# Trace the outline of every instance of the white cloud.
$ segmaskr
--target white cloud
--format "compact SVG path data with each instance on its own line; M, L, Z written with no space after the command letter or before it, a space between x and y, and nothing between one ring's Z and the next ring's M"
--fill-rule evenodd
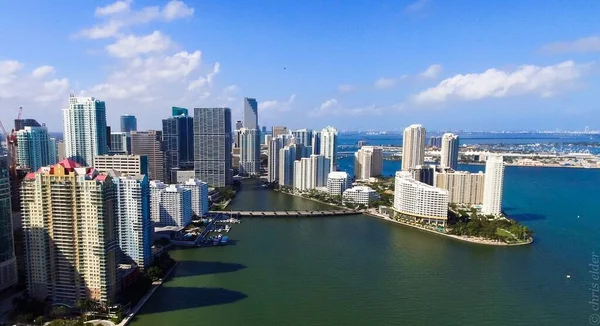
M274 100L270 100L258 103L259 112L265 112L263 111L272 112L270 111L282 112L289 111L294 103L295 102L296 94L292 94L288 100L286 101Z
M130 5L132 1L133 0L120 0L122 1L117 1L111 4L107 5L103 7L97 7L95 11L95 15L98 16L104 16L117 14L122 13L126 13L130 11Z
M577 53L596 52L600 52L600 36L591 36L589 37L581 38L577 40L570 42L560 42L547 45L542 48L543 52L556 53Z
M192 91L193 90L206 87L206 86L211 87L212 87L212 83L214 76L218 74L220 71L220 63L216 62L213 67L212 71L207 74L206 76L202 76L195 80L190 83L188 87L188 90Z
M52 76L55 74L56 70L53 66L45 65L37 68L32 72L32 76L36 78L42 78L48 76Z
M224 94L234 94L238 92L239 91L239 87L236 85L230 85L226 87L222 90L223 95Z
M397 81L396 79L392 78L380 77L374 84L374 86L379 89L387 89L392 87L396 85Z
M154 31L153 33L145 36L139 36L131 35L121 38L116 42L107 46L106 49L109 54L113 56L123 58L134 57L140 54L146 54L154 52L163 52L171 47L172 43L169 37L158 31Z
M349 108L343 107L339 101L335 98L331 98L321 103L320 106L316 108L309 112L309 115L314 117L327 116L342 116L340 115L349 116L372 115L378 115L391 110L400 108L401 105L395 105L387 107L378 107L374 105L370 105L362 107L357 107Z
M430 0L418 0L414 2L405 7L405 12L409 13L410 12L417 12L422 10L428 6L430 2Z
M75 34L75 37L79 37L93 39L101 39L113 37L119 35L119 30L125 25L121 22L115 21L109 21L100 25L96 25L90 28L84 29Z
M347 84L339 84L337 90L338 88L338 92L343 93L349 93L353 92L357 90L357 87L353 85Z
M425 71L419 74L420 77L425 78L437 78L442 71L443 71L443 67L442 66L438 64L434 64L434 65L429 66Z
M554 65L541 67L533 65L527 65L519 66L515 71L505 71L492 68L482 73L460 74L444 80L436 86L423 91L413 96L412 100L417 103L429 103L442 102L453 99L460 100L476 100L491 97L497 98L527 94L535 94L545 97L551 96L570 85L584 74L589 65L577 65L572 60Z
M169 21L180 18L184 18L192 16L194 13L194 9L188 6L182 1L169 1L163 9L162 14L165 20Z
M333 98L334 99L329 99L322 103L319 108L322 111L324 111L332 108L337 106L338 104L338 103L337 99Z

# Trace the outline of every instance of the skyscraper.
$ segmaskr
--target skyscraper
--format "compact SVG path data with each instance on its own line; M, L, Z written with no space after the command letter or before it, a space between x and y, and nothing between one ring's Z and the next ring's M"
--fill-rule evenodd
M244 118L243 127L249 129L258 129L258 105L256 99L252 98L244 98Z
M133 115L122 115L120 118L120 122L121 126L120 127L120 131L125 133L129 133L133 131L137 131L137 118Z
M440 167L445 168L450 168L453 170L457 170L459 151L459 136L451 133L445 133L442 137Z
M320 155L321 153L321 133L317 131L314 131L312 137L311 143L312 149L312 154L316 155Z
M501 214L502 206L504 167L503 157L495 154L489 154L486 161L483 201L482 213L488 215L496 215Z
M180 115L189 116L188 109L180 107L172 107L172 116L182 116Z
M300 130L296 130L292 131L292 135L296 140L296 144L300 144L306 147L311 147L312 145L312 140L313 134L312 130L308 129L298 129ZM312 149L311 152L309 155L312 154Z
M277 138L272 138L268 144L267 154L268 156L268 182L274 182L279 180L279 169L280 171L279 162L280 158L279 154L281 149L284 145L283 137L275 137Z
M15 119L14 121L15 131L17 131L21 130L26 127L41 127L41 125L34 119Z
M17 141L18 145L17 150L17 162L20 168L32 171L37 171L40 167L50 165L50 154L48 132L46 127L31 127L27 126L17 132Z
M304 191L321 187L327 186L327 179L330 167L329 160L321 155L312 155L308 158L302 158L294 162L294 175L293 182L295 190Z
M235 126L235 130L241 130L239 129L243 128L243 122L239 120L237 120Z
M17 283L17 265L14 251L13 230L11 204L11 197L9 173L9 163L8 156L4 155L0 157L0 291L1 291Z
M284 186L293 187L294 167L294 163L296 159L296 145L290 145L284 147L280 149L279 154L279 185Z
M421 124L413 124L404 130L403 138L402 159L402 170L406 171L418 165L423 165L424 161L426 131Z
M151 195L151 219L156 226L170 226L185 227L190 224L192 217L192 192L179 185L166 185L161 182L153 182L150 183Z
M240 155L240 164L239 171L240 175L260 175L260 133L258 129L252 129L242 128L240 131L240 146L241 150Z
M440 136L431 136L429 140L429 146L439 148L441 148L442 144L442 137Z
M131 132L131 154L136 155L147 156L148 174L150 180L165 180L165 174L164 155L162 139L162 131L157 131L152 130L148 131L137 131Z
M194 108L194 148L196 177L214 187L223 187L232 184L232 175L231 166L232 162L231 115L231 110L228 108Z
M288 130L287 127L283 126L273 126L272 129L272 137L275 138L276 138L280 135L284 135L288 134Z
M58 144L56 138L49 138L48 141L48 157L49 163L47 164L51 165L55 164L59 161L58 156Z
M475 205L479 205L483 203L483 197L485 180L485 176L483 172L475 173L471 173L464 171L457 171L453 172L449 171L444 171L435 174L436 181L435 184L436 187L448 190L449 194L449 202L451 203Z
M366 180L372 177L378 176L382 174L383 156L383 152L381 147L367 146L362 146L355 154L355 159L354 172L356 180Z
M191 196L192 204L191 206L193 214L198 217L205 217L208 213L209 209L208 198L208 184L197 179L190 179L185 182L181 184L182 187L191 191Z
M126 155L131 153L131 142L130 133L124 132L114 132L110 134L111 141L110 143L109 154L117 154Z
M148 268L152 260L152 254L151 250L153 229L150 217L150 194L149 181L147 176L142 174L126 176L120 176L119 172L110 171L107 173L112 177L116 190L118 223L119 239L119 245L123 255L122 262L127 264L134 263L142 269Z
M86 168L71 160L65 160L55 165L41 168L38 172L27 174L22 185L22 220L25 244L28 292L30 296L43 300L49 297L55 303L64 303L71 304L80 299L89 299L105 303L112 302L119 287L119 279L117 274L118 258L117 204L115 186L111 177L105 174L99 174L94 168Z
M321 138L320 151L320 155L322 155L330 160L330 172L336 171L337 165L337 137L338 133L336 129L330 126L328 126L322 130L320 134Z
M69 108L63 109L64 142L66 147L66 156L83 165L92 164L95 156L108 153L108 141L105 103L92 97L77 97L70 94L69 103Z
M166 181L171 183L171 171L175 169L188 170L193 169L194 165L194 129L193 118L184 114L171 117L163 120L163 139L165 154Z

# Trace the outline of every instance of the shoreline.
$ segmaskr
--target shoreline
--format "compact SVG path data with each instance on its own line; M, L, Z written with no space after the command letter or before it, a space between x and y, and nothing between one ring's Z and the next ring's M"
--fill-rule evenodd
M346 210L350 209L347 207L342 206L330 203L325 202L312 198L307 197L300 195L292 193L285 192L278 190L276 190L272 189L272 190L280 193L289 195L305 199L324 204L330 206Z
M534 243L533 238L526 242L520 243L516 243L512 244L498 241L489 240L477 238L468 238L455 235L448 234L442 233L415 225L408 223L392 219L383 215L369 211L364 211L363 214L368 215L387 221L410 227L420 230L447 237L465 242L482 245L503 247L518 246L528 245Z

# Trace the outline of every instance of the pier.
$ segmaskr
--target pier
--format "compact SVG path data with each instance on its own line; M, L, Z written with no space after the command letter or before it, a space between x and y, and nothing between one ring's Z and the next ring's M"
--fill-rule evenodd
M209 214L222 214L229 215L235 217L322 217L333 216L354 215L361 214L361 212L354 210L348 209L346 210L322 210L310 211L302 210L280 211L256 211L252 210L248 211L210 211Z

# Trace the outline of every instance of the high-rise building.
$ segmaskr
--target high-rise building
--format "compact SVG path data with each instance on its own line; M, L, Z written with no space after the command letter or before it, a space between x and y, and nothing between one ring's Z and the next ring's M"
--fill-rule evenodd
M126 155L131 153L131 142L130 133L122 132L113 132L110 134L111 142L109 152L111 154L115 154Z
M435 186L439 188L448 190L449 194L449 202L452 203L462 204L479 205L483 203L483 199L485 176L483 172L475 173L471 173L463 171L444 171L435 174Z
M240 148L241 144L241 129L235 129L233 133L233 148Z
M59 162L65 160L66 158L66 147L64 143L64 141L60 140L62 141L58 141L56 146L57 148L57 159Z
M151 218L155 226L163 227L168 226L185 227L191 223L193 211L192 210L192 192L189 190L179 185L171 185L167 186L160 182L150 182L151 194Z
M172 107L172 116L182 116L180 115L188 116L189 114L188 109L180 107Z
M431 136L429 140L429 146L437 148L441 148L442 144L442 136Z
M296 144L300 144L306 147L311 147L312 145L313 131L309 129L298 129L300 130L296 130L292 131L292 134L295 139ZM308 155L312 154L312 150L310 154Z
M240 175L250 176L255 175L260 175L260 133L258 129L252 129L242 128L240 131L240 139L241 141L240 146L241 150L240 155L240 168L239 166Z
M232 184L232 175L231 166L232 162L231 117L231 110L228 108L194 108L194 127L195 165L196 177L214 187L223 187Z
M92 97L77 97L70 94L69 103L69 107L63 110L63 128L66 156L83 165L87 165L92 164L95 156L108 153L108 140L106 120L106 113L105 102L96 99Z
M162 131L149 130L151 131L132 131L130 135L131 137L131 151L132 155L146 156L148 163L148 176L150 180L165 180L165 176L164 155L162 139Z
M9 161L8 156L4 155L0 157L0 292L17 283L17 266L14 249L13 228L11 204L11 194L9 172Z
M351 185L347 172L337 171L328 173L327 183L327 187L329 195L334 196L342 196L344 191Z
M15 131L17 131L21 130L26 127L41 127L41 125L34 119L15 119L14 121Z
M502 210L503 183L504 173L504 167L503 156L500 155L490 154L487 158L486 162L484 187L482 213L488 215L497 215L501 214Z
M121 115L120 120L120 131L125 133L129 133L133 131L137 131L137 118L133 115Z
M148 157L145 155L135 155L100 155L95 157L93 166L100 172L106 172L113 170L124 176L145 175L147 176L149 172L148 163Z
M48 141L48 159L49 163L47 164L51 165L55 164L59 161L58 158L58 144L56 138L49 138Z
M441 154L440 167L445 168L450 168L457 171L458 162L459 150L459 136L451 133L445 133L442 137Z
M285 135L288 134L288 130L287 127L283 126L273 126L272 129L272 137L275 138L276 138L281 135Z
M110 151L112 139L111 136L112 133L111 128L112 127L108 126L106 128L106 145L107 151Z
M281 148L279 152L279 177L278 181L280 186L293 187L294 169L294 163L296 159L296 145L289 145Z
M18 145L17 150L17 164L23 169L31 171L37 171L40 167L50 165L49 141L48 132L46 127L24 127L24 128L16 132Z
M181 184L182 187L191 191L192 208L192 212L195 216L200 217L205 217L208 213L209 209L208 198L208 184L197 179L190 179L185 182Z
M235 126L235 130L241 130L239 129L243 128L243 122L239 120L237 120Z
M283 137L276 137L272 138L268 144L267 154L268 156L268 182L276 182L279 178L279 174L280 166L279 164L280 158L279 154L284 145L283 144Z
M149 181L147 176L142 174L126 176L122 176L117 172L112 170L107 173L112 177L116 189L119 244L122 254L121 262L127 264L133 263L142 269L148 268L152 261L152 235L153 233L152 222L150 218L150 194Z
M252 98L244 98L244 118L243 127L247 129L259 129L258 124L258 105L256 99Z
M264 134L268 133L267 132L267 130L266 126L262 126L261 128L261 132Z
M311 139L312 154L315 155L320 155L321 153L321 133L318 131L313 131L312 140Z
M434 187L418 181L414 180L409 171L397 171L395 178L394 203L394 209L405 217L412 218L417 221L431 224L442 225L446 225L448 212L449 195L447 190Z
M273 139L272 135L268 134L264 134L263 132L264 136L264 145L268 147L269 144L272 139Z
M354 168L354 175L357 180L366 180L372 177L378 176L382 174L383 158L383 151L381 147L367 146L363 146L355 153Z
M25 242L28 295L41 300L49 298L55 303L64 303L71 304L80 299L90 299L104 303L113 302L119 287L119 280L117 270L119 256L118 249L118 221L116 192L114 183L111 177L92 168L84 167L72 160L66 160L52 166L43 167L37 172L27 174L22 185L22 222Z
M405 129L403 135L402 162L402 170L406 171L418 165L423 165L424 161L426 130L421 124L413 124Z
M327 185L327 177L329 173L330 164L328 159L320 155L312 155L308 158L302 158L294 162L294 171L293 186L295 190L304 191L317 188L318 187L323 187Z
M319 154L330 160L330 172L336 171L337 167L337 139L338 133L336 129L330 126L328 126L321 131L320 136L321 137L320 152Z
M165 153L166 182L172 182L170 176L173 169L189 170L194 168L194 129L193 118L184 114L174 116L162 120L163 132L162 134Z
M436 166L434 165L418 165L413 167L408 170L414 180L424 183L434 187Z

